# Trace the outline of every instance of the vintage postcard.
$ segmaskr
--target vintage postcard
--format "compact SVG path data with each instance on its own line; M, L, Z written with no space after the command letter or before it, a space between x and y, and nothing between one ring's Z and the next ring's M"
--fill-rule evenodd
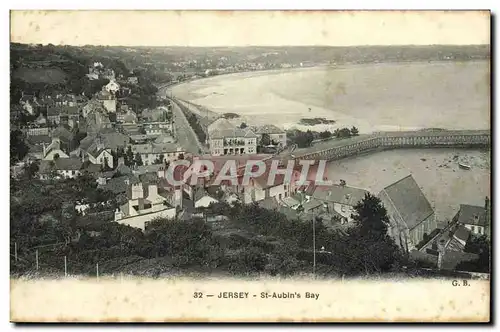
M66 11L15 11L10 11L10 318L12 322L490 322L491 191L490 12L486 11Z

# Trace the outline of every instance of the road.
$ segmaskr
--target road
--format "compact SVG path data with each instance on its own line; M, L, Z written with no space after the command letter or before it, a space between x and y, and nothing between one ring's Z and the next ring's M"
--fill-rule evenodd
M175 135L178 141L179 145L183 147L187 152L194 154L200 154L200 149L204 150L199 142L195 133L183 113L179 106L174 102L172 102L172 109L174 124ZM161 89L159 93L164 96L167 96L167 92L166 89Z

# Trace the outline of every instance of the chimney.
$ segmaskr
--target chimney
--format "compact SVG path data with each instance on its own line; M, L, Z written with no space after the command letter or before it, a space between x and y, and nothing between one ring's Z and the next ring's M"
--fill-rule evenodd
M148 186L148 196L157 196L158 192L158 189L156 184L151 184L149 185Z
M104 149L104 145L100 136L97 136L95 141L97 146L97 149L100 150Z
M444 257L445 251L445 242L447 242L443 239L441 239L438 244L438 260L437 265L438 269L442 269L443 255Z
M175 187L174 198L174 205L177 209L178 206L181 210L183 206L183 191L182 186L177 186L179 187Z
M121 211L117 208L115 212L115 215L114 220L116 221L122 219L123 215Z

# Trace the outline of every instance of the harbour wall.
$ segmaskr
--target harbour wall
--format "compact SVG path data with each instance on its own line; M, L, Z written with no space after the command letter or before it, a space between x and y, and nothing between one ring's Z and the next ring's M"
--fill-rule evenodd
M342 141L336 141L334 146L322 148L315 151L306 151L296 154L294 159L303 160L326 160L331 161L372 151L403 148L437 148L441 147L456 148L489 148L491 145L491 133L487 130L461 130L457 131L445 130L439 130L437 131L420 131L398 132L379 132L368 136L348 138Z

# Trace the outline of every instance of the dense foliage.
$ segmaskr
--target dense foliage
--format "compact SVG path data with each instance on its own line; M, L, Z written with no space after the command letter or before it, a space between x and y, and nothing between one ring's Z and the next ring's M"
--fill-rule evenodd
M98 190L92 177L82 176L76 179L46 183L29 178L11 179L11 254L16 243L18 262L11 260L13 273L24 273L34 269L35 250L38 250L40 268L62 272L64 255L69 260L70 273L95 273L95 267L98 262L102 273L113 273L118 272L158 274L172 269L212 271L234 274L259 273L287 275L304 272L311 273L313 261L313 224L315 228L317 260L317 273L335 276L390 272L399 265L397 249L387 236L383 235L386 218L385 211L375 197L369 196L357 206L359 225L345 236L330 229L319 218L290 219L280 212L264 209L255 204L230 206L224 203L215 204L204 211L205 218L193 218L189 220L168 220L158 219L150 222L145 233L139 230L101 218L101 214L82 216L74 211L74 202L91 203L101 201L115 201L112 194ZM207 218L223 215L227 219L221 223L209 222ZM320 247L325 247L328 252L320 252ZM111 203L111 212L117 207Z
M18 130L14 130L10 132L10 165L13 165L17 162L21 160L26 156L29 151L29 147L25 144L22 132Z
M489 240L485 234L481 236L473 236L468 240L464 249L465 252L472 253L479 255L478 259L472 261L462 262L457 265L456 270L465 271L469 271L486 273L490 273L491 266L490 257L491 245Z

